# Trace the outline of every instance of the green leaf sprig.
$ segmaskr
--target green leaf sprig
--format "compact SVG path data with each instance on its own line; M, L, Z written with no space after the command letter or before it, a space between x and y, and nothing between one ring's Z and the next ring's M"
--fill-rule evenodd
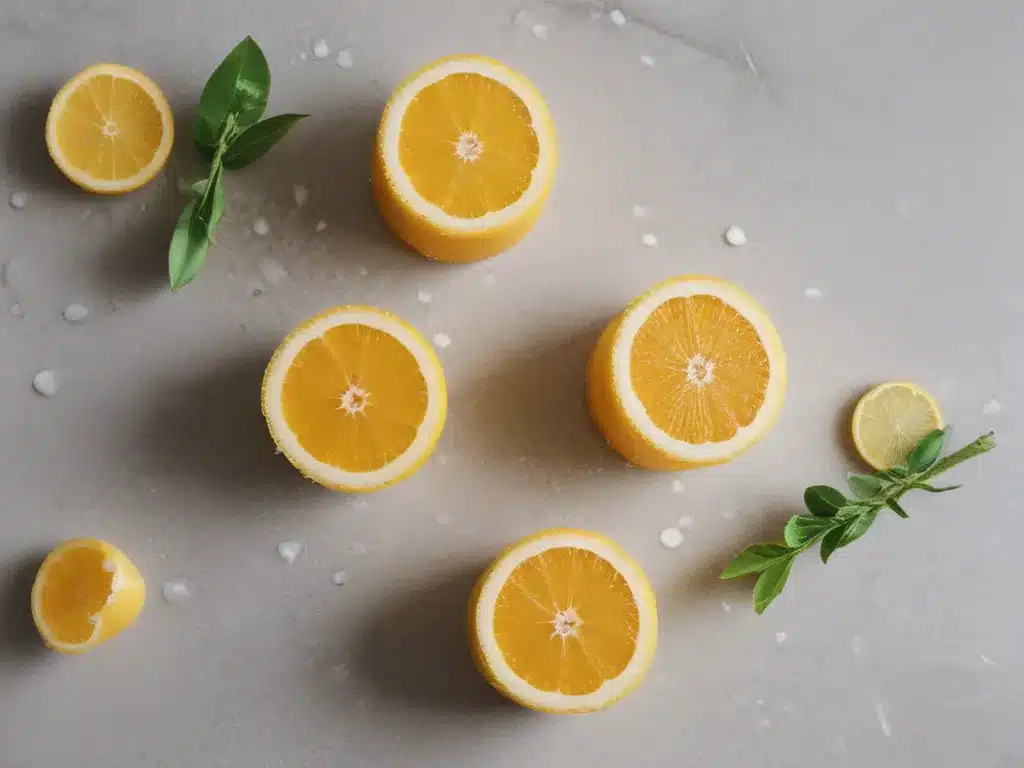
M224 171L243 168L261 157L282 138L300 120L309 115L285 114L261 120L269 98L270 74L268 63L258 44L250 37L245 37L220 64L206 83L201 96L195 130L195 144L200 154L210 165L208 177L192 186L191 199L180 216L169 247L169 276L172 289L178 290L193 280L202 266L225 208Z
M761 615L782 591L788 579L795 556L820 542L820 557L825 564L833 553L862 537L870 528L882 510L888 508L902 518L909 517L899 501L906 493L916 489L937 493L953 490L961 486L937 487L928 482L934 477L995 447L994 433L990 432L944 458L940 458L947 429L933 431L921 439L902 464L869 475L849 474L847 480L852 499L833 487L823 485L811 486L804 491L804 503L810 513L792 516L784 528L784 542L768 542L755 544L743 550L719 575L724 580L759 573L753 596L753 608Z

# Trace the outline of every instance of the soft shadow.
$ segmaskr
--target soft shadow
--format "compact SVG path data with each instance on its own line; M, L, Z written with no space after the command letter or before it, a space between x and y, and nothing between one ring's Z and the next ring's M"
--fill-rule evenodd
M261 410L261 384L265 366L273 351L273 344L248 349L245 357L224 359L210 370L185 370L181 376L163 381L163 388L151 394L152 411L134 419L139 426L132 436L133 448L146 471L171 476L183 488L203 487L204 491L235 500L246 496L268 500L297 498L302 492L320 488L302 477L283 456L277 454Z
M5 164L12 188L30 191L38 191L85 199L87 194L72 183L58 170L50 157L46 144L46 121L51 103L61 84L51 86L37 88L21 95L13 106L10 117Z
M594 469L610 470L627 468L625 463L609 448L591 420L585 396L586 363L603 326L603 322L540 340L535 346L508 352L493 370L474 381L452 400L464 404L454 424L457 440L472 454L495 459L494 464L519 472L519 462L526 461L560 475L578 475L582 478L591 477Z
M853 442L851 425L854 411L861 397L870 389L867 387L847 396L839 410L835 425L836 441L846 459L856 465L863 466L864 462L860 457Z
M488 685L475 667L470 654L467 632L467 607L475 581L486 568L485 562L475 567L462 567L432 580L411 582L409 591L387 596L368 619L358 639L352 658L352 676L395 706L416 709L436 710L469 714L489 710L522 713L526 711L506 699Z
M5 661L15 665L26 660L33 660L43 657L47 652L35 627L31 612L31 593L35 577L47 553L43 551L34 551L3 565L4 571L8 574L4 581L4 588L0 595L0 667L6 666Z

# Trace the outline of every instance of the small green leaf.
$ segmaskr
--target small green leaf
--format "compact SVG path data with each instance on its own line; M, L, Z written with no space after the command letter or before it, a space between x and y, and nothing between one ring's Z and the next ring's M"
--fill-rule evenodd
M774 564L762 573L755 585L753 596L753 605L756 613L760 615L765 611L772 602L782 591L789 577L793 563L793 557L787 557Z
M173 290L179 290L194 279L205 260L212 238L212 233L223 213L225 205L223 185L221 172L216 168L213 178L213 190L208 195L205 191L198 198L189 202L183 211L173 234L169 250L169 269L170 283Z
M886 502L890 509L902 518L907 519L910 517L894 497Z
M993 449L996 445L994 431L981 436L971 443L948 455L939 460L927 471L926 476L931 477L944 472L968 460Z
M866 475L850 473L847 478L848 485L855 496L861 499L871 499L880 494L883 489L883 484L880 479L872 475Z
M233 114L235 128L242 130L258 121L266 108L271 82L268 63L261 49L251 37L246 37L224 59L208 80L201 95L195 133L196 147L208 161L215 153L229 115Z
M879 510L875 508L865 512L859 516L851 520L845 527L845 529L836 548L842 548L857 540L865 534L876 520Z
M822 562L827 564L829 558L835 550L839 548L842 539L846 532L846 530L853 521L851 521L832 529L822 539L820 549L820 554Z
M309 116L301 114L281 114L254 124L242 131L232 142L223 157L224 167L229 170L236 170L244 167L263 156L271 148L300 120Z
M808 510L815 516L825 518L834 516L838 510L848 503L846 497L836 489L826 485L809 486L804 493L804 503Z
M921 439L907 457L906 463L910 472L915 474L925 471L933 465L941 453L945 435L945 430L937 429L930 432Z
M777 561L790 555L791 551L786 545L771 543L761 543L747 547L729 563L719 576L720 579L731 579L765 570Z
M908 477L910 473L908 468L903 465L896 465L886 470L890 475L898 479L904 479Z
M933 493L941 493L958 489L963 486L959 485L955 485L939 487L933 486L927 483L915 483L910 486L913 488L924 490Z
M810 541L826 532L839 524L831 518L818 517L809 515L794 515L787 523L784 530L784 536L787 545L792 548L801 547Z

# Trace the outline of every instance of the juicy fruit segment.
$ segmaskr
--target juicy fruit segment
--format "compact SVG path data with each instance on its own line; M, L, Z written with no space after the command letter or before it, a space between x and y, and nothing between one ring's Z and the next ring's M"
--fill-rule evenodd
M547 200L556 167L556 143L553 125L543 98L524 76L486 57L458 56L437 60L417 72L395 90L382 116L370 179L378 209L392 231L415 250L430 258L456 262L472 261L492 256L516 244L533 226Z
M637 686L647 670L656 646L657 614L653 592L640 567L604 536L585 531L555 529L538 533L514 545L499 557L479 580L470 604L470 635L474 658L483 675L503 694L526 707L548 712L588 712L610 705Z
M151 180L165 163L173 140L173 122L169 105L159 88L141 72L116 65L97 65L83 71L62 88L53 101L47 123L47 141L51 155L58 166L71 180L90 191L112 193L129 191Z
M886 469L903 462L921 438L933 430L942 428L943 420L937 404L933 397L921 388L910 382L888 382L875 387L863 396L855 408L853 419L853 436L858 452L865 461L876 470Z
M450 75L420 91L410 103L402 120L399 144L399 159L417 192L429 202L456 217L470 219L503 209L519 200L530 184L532 171L539 157L539 145L527 107L513 91L492 78L472 73Z
M412 354L393 337L377 329L357 324L335 327L307 345L298 353L285 379L282 397L285 416L303 447L318 460L350 472L367 472L379 469L406 451L414 440L427 408L427 385Z
M529 558L514 570L499 595L494 618L495 637L511 668L517 675L538 690L573 695L592 693L623 672L635 653L638 628L637 606L629 586L611 564L588 551L575 547L560 547Z
M272 435L278 447L304 475L328 487L352 491L375 490L395 482L414 472L432 452L444 423L446 408L445 382L437 357L427 342L412 327L388 313L368 307L338 307L304 323L283 342L268 365L263 384L263 410Z
M37 574L32 593L32 612L37 628L47 645L63 653L83 653L116 635L132 624L143 606L145 598L145 586L140 574L126 556L110 544L94 539L77 539L62 544L47 557Z
M591 355L587 376L587 396L592 418L611 446L632 464L652 469L675 470L726 462L754 444L772 428L781 409L786 383L786 363L781 341L767 314L749 295L722 280L688 275L664 282L640 297L606 327Z

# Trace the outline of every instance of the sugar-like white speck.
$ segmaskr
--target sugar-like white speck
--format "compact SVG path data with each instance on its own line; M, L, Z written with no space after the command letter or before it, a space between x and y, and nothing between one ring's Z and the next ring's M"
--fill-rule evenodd
M540 40L545 40L548 36L548 27L543 24L538 23L533 25L532 30L531 30L534 37Z
M433 341L436 346L442 349L448 348L452 342L450 337L446 333L440 332L434 334Z
M326 221L321 219L317 223L315 227L315 231L319 233L325 231L328 225Z
M625 14L619 9L615 9L609 12L609 19L617 26L624 26L627 22Z
M341 586L347 583L348 579L347 573L342 569L331 574L330 579L331 583L336 586Z
M892 735L889 721L884 708L881 702L875 701L875 707L876 715L881 729L884 735L888 737Z
M419 290L417 296L419 302L427 304L431 303L432 299L432 295L427 291Z
M303 544L299 541L292 540L279 543L277 549L278 554L283 560L289 564L293 564L302 553L303 549Z
M493 274L487 273L484 278L484 283L489 286L494 285L496 279Z
M8 310L11 315L17 318L25 317L25 311L22 305L16 302Z
M445 526L452 524L452 518L450 514L443 512L436 515L435 520L438 525Z
M659 536L659 541L665 548L672 549L676 549L680 547L683 542L683 533L679 528L671 527L662 530Z
M350 50L346 49L338 52L335 61L337 66L343 69L351 69L354 65L354 59Z
M321 39L316 42L313 48L313 53L316 58L322 60L327 58L330 54L330 49L325 40Z
M75 303L68 306L64 309L63 314L64 320L70 323L78 323L83 322L90 312L84 305Z
M1002 409L1002 405L999 400L992 398L982 406L982 413L987 416L991 416L999 413Z
M295 184L293 187L293 198L296 205L299 208L303 207L309 199L309 191L306 186L299 184Z
M640 62L645 66L651 68L655 67L655 61L652 56L646 55L640 55Z
M632 208L632 213L635 218L641 219L646 217L647 213L645 207L636 203Z
M655 247L658 243L658 239L656 235L652 233L647 233L642 236L642 241L645 246L651 247Z
M53 370L46 369L38 372L33 378L32 385L34 390L39 394L45 397L55 397L59 390L59 386L56 374Z
M277 285L288 277L288 273L282 265L276 261L271 259L264 259L261 264L261 271L266 282L272 285Z
M731 520L736 518L738 514L736 510L728 509L722 512L722 517L728 520Z
M984 654L979 654L979 657L983 664L990 666L996 666L996 664L991 658Z
M673 494L679 494L684 491L684 487L683 483L679 480L673 480L670 487Z
M757 699L755 703L756 703L757 706L761 707L765 705L765 700L763 699Z
M723 238L727 244L734 247L742 247L748 244L748 237L745 231L740 227L736 225L731 225L724 231Z
M268 234L270 230L269 224L264 217L257 217L253 224L253 230L256 235L260 236L264 236Z
M805 297L812 299L818 299L822 298L823 294L821 290L817 288L813 287L809 287L804 290Z
M191 598L191 589L187 581L183 579L172 579L163 584L161 593L164 601L169 604L180 604L185 602Z
M726 613L731 613L732 611L732 606L727 602L723 601L721 604L722 610Z
M304 51L299 54L299 60L302 61L307 61L308 59L308 54Z
M775 632L776 640L777 644L781 645L787 642L788 638L787 633L783 631Z
M683 516L679 518L679 519L677 524L679 528L684 530L689 529L693 527L695 521L692 516Z
M369 548L367 544L363 542L354 542L351 547L351 553L356 556L364 556L369 553Z
M20 210L26 206L28 198L26 193L20 191L16 191L11 193L9 200L9 204L13 209Z

